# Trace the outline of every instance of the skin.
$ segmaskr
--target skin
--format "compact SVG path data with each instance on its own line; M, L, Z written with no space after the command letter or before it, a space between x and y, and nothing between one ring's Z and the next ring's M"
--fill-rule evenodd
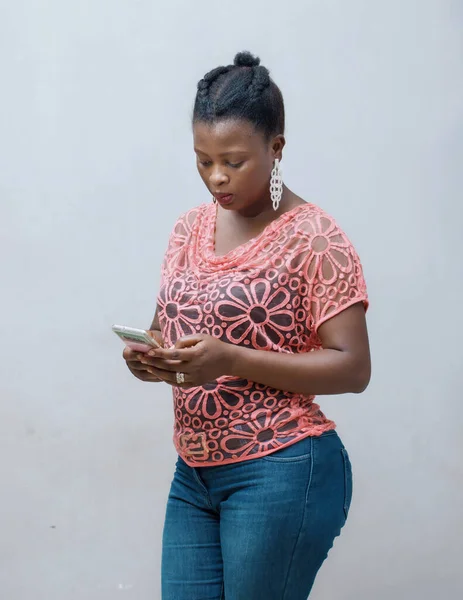
M369 344L364 308L359 302L323 323L318 331L323 347L321 351L295 355L262 351L229 344L208 335L197 334L180 338L172 349L159 348L141 355L126 348L123 355L131 372L142 381L163 382L183 388L202 385L225 375L246 379L278 389L308 395L359 393L365 390L370 380L371 368ZM285 138L281 134L268 141L247 121L228 120L212 124L196 123L193 129L194 145L199 173L210 193L234 194L233 203L217 207L215 250L217 255L222 255L260 234L271 221L305 201L285 186L279 210L274 212L270 198L269 183L275 157L282 161ZM157 309L150 330L151 335L163 346ZM185 373L185 383L179 386L176 381L176 372Z

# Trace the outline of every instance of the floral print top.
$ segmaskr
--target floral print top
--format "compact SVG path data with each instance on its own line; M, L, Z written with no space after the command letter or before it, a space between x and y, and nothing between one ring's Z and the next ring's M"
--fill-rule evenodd
M161 331L166 344L172 345L182 336L200 332L211 335L225 342L268 352L297 353L321 350L321 342L317 332L322 323L357 302L363 302L367 310L368 298L360 261L351 243L332 218L317 206L305 202L273 220L259 235L222 256L216 256L214 249L216 206L212 203L194 208L179 218L171 235L162 268L158 302ZM335 427L335 423L325 417L312 396L274 389L260 383L229 376L223 376L202 386L185 389L173 387L175 419L174 442L179 455L191 466L221 465L261 457L309 436L317 436Z

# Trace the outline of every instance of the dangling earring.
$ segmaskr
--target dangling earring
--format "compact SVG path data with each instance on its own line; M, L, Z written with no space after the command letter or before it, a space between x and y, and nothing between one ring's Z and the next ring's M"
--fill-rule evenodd
M282 173L280 165L279 159L275 159L274 166L271 174L270 187L270 193L274 211L277 211L279 207L283 193L283 184Z
M215 196L212 196L213 200L213 203L216 204L217 202L217 198L216 200Z

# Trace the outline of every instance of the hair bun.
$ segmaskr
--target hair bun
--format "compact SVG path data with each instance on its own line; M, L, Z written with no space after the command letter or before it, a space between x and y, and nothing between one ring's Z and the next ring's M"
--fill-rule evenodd
M241 52L236 55L234 61L234 66L245 67L254 67L260 65L260 58L255 56L246 50L245 52Z

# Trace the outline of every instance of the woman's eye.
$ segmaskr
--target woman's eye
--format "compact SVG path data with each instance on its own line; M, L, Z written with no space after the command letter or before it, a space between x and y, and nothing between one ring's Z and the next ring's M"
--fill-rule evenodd
M227 164L232 168L236 168L234 169L241 167L244 163L244 161L242 161L238 163L232 163L228 162ZM212 162L213 161L207 161L199 160L199 164L204 167L208 167L211 166Z

